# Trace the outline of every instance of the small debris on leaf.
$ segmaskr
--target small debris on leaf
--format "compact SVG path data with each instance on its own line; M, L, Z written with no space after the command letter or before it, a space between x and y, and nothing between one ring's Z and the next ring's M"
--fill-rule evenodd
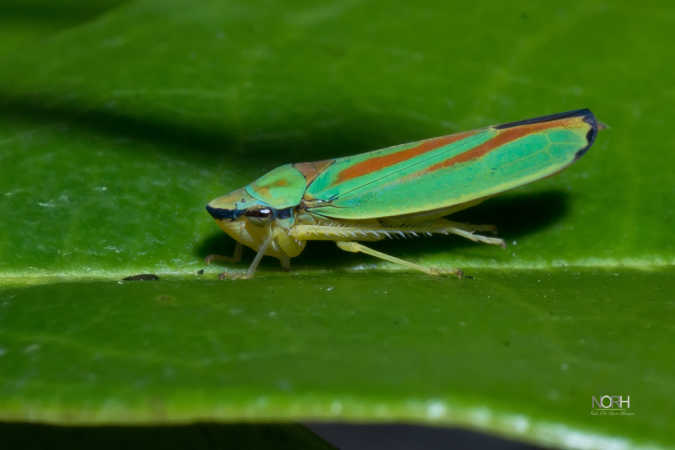
M136 274L138 275L133 275L123 278L122 281L150 281L159 280L158 276L154 274Z

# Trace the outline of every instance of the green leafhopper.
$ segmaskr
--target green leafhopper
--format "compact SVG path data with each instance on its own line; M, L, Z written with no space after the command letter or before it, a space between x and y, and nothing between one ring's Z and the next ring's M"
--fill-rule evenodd
M258 252L244 277L251 278L264 254L277 258L285 269L290 268L290 259L300 254L309 240L334 240L340 249L350 252L360 252L433 275L449 272L462 276L461 270L442 271L403 260L375 250L360 243L400 236L416 236L420 234L456 234L474 241L504 246L504 240L480 234L496 230L493 226L453 222L444 217L505 191L557 173L581 157L593 143L598 130L598 123L590 110L582 109L409 143L356 155L314 162L287 164L274 169L246 186L211 201L206 208L224 231L237 241L234 257L208 256L207 263L216 258L232 261L241 259L242 244Z

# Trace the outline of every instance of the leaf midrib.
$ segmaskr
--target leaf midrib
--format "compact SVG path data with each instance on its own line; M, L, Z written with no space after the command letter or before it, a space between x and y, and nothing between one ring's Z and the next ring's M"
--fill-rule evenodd
M153 273L165 280L178 281L204 281L213 280L220 272L243 273L247 270L246 265L241 265L235 268L215 266L206 270L201 276L196 271L154 270L150 268L130 268L122 270L62 271L48 271L44 270L32 271L0 272L0 287L16 286L26 286L64 282L121 281L123 277L143 273ZM628 260L606 260L584 261L567 264L526 263L503 265L497 263L479 264L461 264L463 270L513 272L560 272L579 271L583 272L616 270L625 271L642 271L649 272L675 269L675 261L662 260L657 262L632 258ZM368 272L411 273L406 269L392 265L375 263L368 266L360 264L338 270L321 268L292 269L291 274L270 270L259 270L255 278L272 278L306 276L336 275L336 273L364 273Z

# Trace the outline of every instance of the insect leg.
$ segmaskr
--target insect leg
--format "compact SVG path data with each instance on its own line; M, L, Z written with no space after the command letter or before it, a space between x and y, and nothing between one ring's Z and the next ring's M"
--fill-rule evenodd
M497 229L491 225L475 225L449 221L444 219L412 225L403 224L401 225L381 226L366 225L362 226L332 226L310 225L297 225L291 229L291 234L295 239L306 240L324 240L343 241L347 239L352 239L360 241L374 241L399 236L417 236L421 234L456 234L476 242L480 242L505 247L503 239L476 234L476 231L489 231L493 232Z
M267 236L263 242L258 249L258 251L253 261L249 267L246 273L242 275L238 274L233 274L226 272L221 273L219 276L220 279L248 279L252 278L265 252L273 240L274 236L270 231Z
M450 221L448 220L442 219L425 226L422 226L420 231L428 231L432 233L437 233L446 234L450 233L455 234L476 242L481 242L493 245L498 245L504 248L506 246L503 240L500 238L485 236L480 234L476 234L477 231L482 231L495 232L497 228L492 225L476 225Z
M231 257L217 254L211 254L206 257L205 261L207 265L214 261L225 262L237 263L241 261L242 257L242 252L243 246L241 243L237 242L235 246L233 255Z
M287 255L283 254L280 260L282 269L285 271L289 271L290 269L290 259Z
M446 224L468 231L474 232L478 231L479 232L483 232L496 233L498 228L494 225L487 225L483 224L479 225L459 222L452 221L444 219L442 221Z
M271 243L274 237L273 233L269 232L265 240L261 245L253 261L249 267L246 273L245 278L252 278L267 248Z
M337 241L336 243L339 248L346 251L356 253L360 252L366 254L397 264L432 275L439 275L443 273L452 273L461 278L464 273L458 269L451 269L447 271L442 271L424 266L411 262L377 251L357 242L349 241Z
M473 233L468 231L453 227L453 228L448 230L449 232L466 238L475 242L481 242L493 245L498 245L505 249L506 245L502 238L489 237Z

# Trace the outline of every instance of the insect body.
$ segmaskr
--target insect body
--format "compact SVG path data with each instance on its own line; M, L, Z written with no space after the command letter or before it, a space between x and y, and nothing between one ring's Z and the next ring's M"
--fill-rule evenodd
M424 140L351 156L314 162L287 164L274 169L245 187L211 201L206 208L225 232L237 241L234 257L209 256L207 262L214 259L237 260L241 258L241 244L258 252L244 277L252 277L263 255L276 257L287 270L290 266L290 259L300 254L309 240L332 240L344 251L360 252L431 274L440 274L439 270L399 259L365 246L361 242L376 241L397 236L414 236L433 233L456 234L475 241L504 246L503 240L479 233L494 231L494 226L464 224L444 219L450 214L474 205L496 194L551 175L565 168L585 153L594 141L599 126L590 110L583 109ZM461 271L453 268L454 273L461 275Z

